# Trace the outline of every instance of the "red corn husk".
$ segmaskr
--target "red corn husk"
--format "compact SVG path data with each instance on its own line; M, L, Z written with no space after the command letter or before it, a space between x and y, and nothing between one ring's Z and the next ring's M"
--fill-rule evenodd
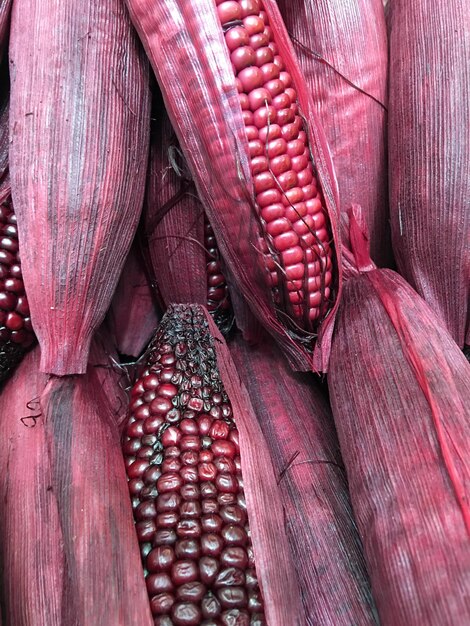
M140 541L152 611L166 616L159 623L184 623L175 617L182 612L196 625L205 617L224 624L247 624L250 612L250 623L278 626L305 625L297 580L285 534L283 508L268 451L245 389L239 379L227 347L210 314L200 305L171 305L168 310L150 347L144 370L132 391L129 417L124 434L124 449L138 537ZM254 608L249 597L260 584L265 618L260 619L259 592ZM249 533L245 524L248 515Z
M393 245L399 271L442 319L456 342L462 347L465 341L470 344L469 313L470 291L470 249L469 244L470 216L470 110L468 103L470 96L470 3L452 0L438 5L430 0L415 3L403 0L393 0L390 4L390 92L393 96L390 101L389 145L390 167L390 203Z
M173 302L202 304L208 308L222 332L227 333L233 324L233 319L226 281L219 266L218 281L215 286L211 284L210 270L214 264L221 265L217 245L208 245L206 233L210 227L206 215L167 114L161 102L156 108L157 121L153 126L145 208L145 230L149 259L159 296L164 308ZM221 291L223 297L218 299Z
M364 236L354 218L351 223L351 243L354 254L349 256L351 277L346 283L333 341L328 381L333 412L347 474L353 507L364 548L373 591L382 624L396 626L466 624L470 621L470 511L468 502L470 478L470 415L468 404L470 389L470 366L440 321L427 305L400 276L389 270L376 270L369 259Z
M310 376L292 373L277 349L266 341L255 348L250 348L239 335L230 345L231 353L240 376L248 391L261 427L269 447L281 490L288 537L293 553L302 591L302 596L308 624L328 625L375 624L377 620L361 544L353 517L346 482L330 408L321 388Z
M228 271L228 281L239 290L263 325L281 345L294 367L307 370L313 368L326 369L333 322L342 281L337 268L341 265L336 249L335 302L318 330L319 336L312 356L315 335L291 324L291 319L284 309L276 311L271 290L268 286L260 248L260 221L254 203L254 190L249 161L248 143L234 75L214 0L196 0L190 3L179 0L167 0L157 3L140 0L126 0L131 16L153 66L172 122L213 228ZM308 138L324 200L335 239L337 200L333 169L327 146L321 130L313 117L313 106L276 4L273 0L263 0L263 6L276 40L277 47L295 84L302 114L308 123Z
M107 0L84 8L75 2L56 0L47 3L28 0L13 5L10 48L11 90L10 128L11 132L10 161L13 201L17 212L24 279L30 303L33 325L41 347L41 371L61 375L85 372L91 337L107 311L137 225L143 199L149 128L149 95L147 66L125 8L118 0Z
M122 626L151 624L127 489L118 425L126 412L126 397L120 387L121 375L112 368L108 354L112 353L107 342L96 341L92 350L92 360L85 377L49 378L39 372L39 351L38 347L26 357L0 395L0 413L3 431L9 433L2 440L0 491L3 503L0 518L0 542L3 547L2 558L3 586L1 591L5 622L17 626L44 624L51 626L105 625Z
M338 181L341 211L345 212L353 202L362 205L370 234L372 258L381 265L388 265L392 262L387 189L387 148L386 144L388 55L383 0L278 0L278 4L293 42L314 106L330 147Z
M134 357L140 356L148 344L158 324L159 318L151 287L149 280L144 269L142 260L137 241L135 241L126 260L108 315L108 323L117 348L121 354Z

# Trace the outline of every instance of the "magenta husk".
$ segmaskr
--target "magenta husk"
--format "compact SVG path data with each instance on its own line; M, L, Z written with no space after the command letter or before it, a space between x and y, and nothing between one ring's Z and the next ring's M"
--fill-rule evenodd
M139 357L146 347L154 333L159 321L159 317L152 288L145 270L139 247L140 243L137 239L132 246L123 268L107 317L110 332L113 337L118 352L124 355L135 357Z
M382 625L466 625L470 619L470 509L468 503L470 476L470 415L468 404L470 389L470 366L438 317L399 275L390 270L376 270L368 257L365 237L352 215L351 237L352 253L343 256L350 264L333 341L328 381L333 412L347 474L354 512L363 543L374 596Z

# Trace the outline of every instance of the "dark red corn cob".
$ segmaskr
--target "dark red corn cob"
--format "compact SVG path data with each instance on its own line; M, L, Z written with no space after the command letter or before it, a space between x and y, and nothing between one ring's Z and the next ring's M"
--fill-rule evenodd
M15 366L21 358L25 350L34 343L35 338L31 323L28 303L23 284L19 253L16 219L8 189L8 184L0 192L0 381L6 377L11 368Z
M147 367L132 390L131 413L125 432L124 451L130 490L152 612L158 626L212 624L254 626L265 624L263 604L257 580L241 470L239 436L233 418L231 405L218 372L214 347L202 307L173 306L171 315L166 315L150 348Z
M204 243L206 251L207 267L207 308L222 331L228 330L233 325L233 316L231 310L231 306L229 290L222 268L219 249L217 243L212 227L207 217L208 216L204 216Z
M287 70L274 39L268 17L259 0L216 0L217 9L236 79L249 149L256 202L264 237L258 241L268 273L268 281L273 290L275 303L283 304L299 327L312 331L328 310L332 278L332 235L322 195L318 184L291 74Z

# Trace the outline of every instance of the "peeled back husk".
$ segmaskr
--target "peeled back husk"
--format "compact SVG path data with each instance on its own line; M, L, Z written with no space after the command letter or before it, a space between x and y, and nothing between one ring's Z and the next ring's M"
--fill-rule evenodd
M357 266L364 272L347 280L333 341L328 381L333 412L347 474L353 508L363 543L374 596L382 624L393 626L467 624L470 619L470 511L468 503L470 478L470 414L468 404L470 389L470 365L435 314L401 277L390 270L378 270L365 264L366 257L356 253ZM361 235L357 229L351 240L360 243Z
M136 228L142 206L147 163L150 109L147 64L124 6L117 0L107 0L84 7L69 0L54 0L46 4L35 0L13 4L10 46L11 96L10 121L10 165L13 201L17 213L24 280L30 304L33 326L41 347L41 371L58 375L85 373L91 337L107 311Z
M392 0L389 10L390 38L390 110L389 122L390 199L393 245L399 271L441 318L459 346L470 342L469 313L470 291L470 135L468 131L470 124L470 3L454 0L444 4L426 0L420 2Z
M110 626L151 625L151 621L127 492L125 470L121 452L119 425L126 413L126 397L122 389L121 373L115 370L109 357L113 350L105 338L94 340L87 375L63 378L49 377L39 372L39 348L28 354L2 392L0 402L1 429L9 435L2 438L0 491L3 503L0 518L0 538L3 576L2 601L6 623L21 626L44 624L51 626L91 626L97 623Z
M324 130L333 158L338 183L341 212L347 211L353 202L362 206L370 235L372 257L379 265L389 265L392 261L388 203L387 143L387 89L388 67L387 35L382 0L278 0L278 5L290 35L311 96L315 111Z
M251 349L239 335L230 344L230 350L239 374L248 391L271 454L281 492L288 537L294 556L296 569L301 585L303 602L309 625L349 626L353 624L377 624L377 619L361 544L352 513L344 470L341 459L330 408L320 385L310 375L293 373L278 350L267 341Z
M126 0L131 16L152 64L172 123L212 226L227 269L229 283L237 288L261 323L280 344L294 367L298 369L326 369L333 322L341 287L339 251L335 248L335 299L317 333L306 332L294 324L284 309L277 310L267 279L260 248L260 221L255 204L248 143L233 70L214 0L196 0L190 3L179 0L168 0L150 4L144 0ZM323 134L313 115L313 106L276 4L273 0L264 0L263 7L276 40L276 44L296 87L301 115L305 118L310 148L333 234L336 241L337 198L333 167ZM241 328L245 319L242 315L236 322Z

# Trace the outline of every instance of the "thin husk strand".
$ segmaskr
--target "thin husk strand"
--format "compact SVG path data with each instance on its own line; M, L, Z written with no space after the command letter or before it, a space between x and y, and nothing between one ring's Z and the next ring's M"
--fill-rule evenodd
M249 393L258 420L268 445L281 493L286 522L286 529L302 591L302 598L308 625L327 625L374 624L378 622L361 544L353 515L330 407L320 386L310 375L295 374L290 371L281 353L269 342L269 338L252 349L238 336L229 345L238 372Z
M28 354L0 395L0 414L4 431L10 434L2 439L3 450L0 456L3 469L0 485L3 503L0 519L3 582L2 603L4 623L22 626L45 624L50 626L135 625L152 625L127 491L127 484L120 446L119 423L126 415L126 397L121 388L121 374L112 367L113 352L106 338L95 339L92 345L92 361L85 376L63 378L49 377L39 372L39 348Z
M213 228L228 271L227 281L238 289L262 324L280 344L294 367L300 369L326 369L333 320L336 308L336 302L321 327L313 356L312 351L315 336L290 329L285 324L285 318L278 318L264 274L257 242L260 225L255 206L246 135L233 72L213 0L199 0L189 3L178 0L150 3L144 0L127 0L131 16L153 66L172 122ZM336 241L337 196L332 164L323 135L312 115L313 107L306 89L280 16L273 2L269 0L263 3L276 36L276 42L284 57L297 89L302 113L308 123L309 141ZM338 298L342 289L339 273L334 287Z
M470 471L469 443L470 439L468 400L470 389L470 366L438 318L402 278L390 270L372 269L347 279L333 343L329 376L330 396L354 510L363 542L374 595L382 623L391 625L446 624L467 624L470 617L470 560L468 487ZM360 228L357 223L350 240L360 245Z
M150 282L143 265L143 260L140 253L138 240L135 240L127 257L107 316L108 324L118 352L124 355L135 357L139 357L145 349L154 333L159 321L159 317Z
M54 0L46 4L35 0L13 4L10 44L11 101L10 116L10 163L13 201L17 212L24 278L30 304L32 321L41 347L41 370L59 375L84 373L86 366L91 337L106 313L134 235L142 206L147 165L150 112L147 62L134 33L125 7L117 0L108 0L83 7L71 1Z
M470 111L467 104L470 97L470 6L468 2L451 1L441 6L429 0L417 3L394 0L390 4L390 93L394 95L390 102L389 145L390 169L390 203L393 245L399 271L441 318L460 347L469 342L470 256L468 237L470 226L470 137L467 131L470 125Z
M343 0L279 0L278 5L291 38L312 99L315 113L326 134L337 176L341 211L346 211L352 202L360 204L365 214L371 238L372 257L379 265L390 265L392 258L388 205L386 128L387 114L387 83L388 61L386 28L382 0L354 0L347 2Z

